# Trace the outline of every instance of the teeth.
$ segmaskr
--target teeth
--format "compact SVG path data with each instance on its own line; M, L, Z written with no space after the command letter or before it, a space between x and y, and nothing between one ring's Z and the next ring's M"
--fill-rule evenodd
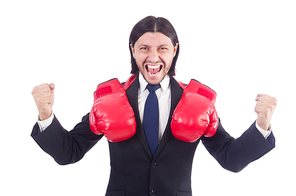
M152 65L146 64L147 68L146 66L147 72L148 72L150 76L154 76L158 74L160 70L162 65Z
M153 76L157 74L158 73L154 74L151 74L153 73L149 72L148 71L149 75Z
M153 65L148 65L149 68L151 68L155 69L160 68L161 65L151 66Z

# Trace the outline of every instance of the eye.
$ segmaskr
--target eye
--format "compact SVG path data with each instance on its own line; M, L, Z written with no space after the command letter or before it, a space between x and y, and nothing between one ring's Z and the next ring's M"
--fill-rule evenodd
M149 48L145 47L141 47L140 50L147 50Z

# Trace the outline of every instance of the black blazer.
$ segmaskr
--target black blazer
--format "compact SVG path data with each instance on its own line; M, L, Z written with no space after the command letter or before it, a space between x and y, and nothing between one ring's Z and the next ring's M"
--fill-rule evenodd
M136 134L128 140L116 143L109 142L111 171L109 183L107 189L106 196L147 196L151 195L166 196L191 196L191 171L194 154L197 146L201 140L209 152L225 169L236 172L241 170L251 162L259 158L275 147L275 139L272 133L266 140L256 128L254 122L250 127L241 137L235 139L226 132L220 122L216 133L213 137L207 138L203 137L193 143L186 143L175 138L171 133L170 124L173 112L182 95L183 90L173 78L171 80L171 110L168 124L154 157L151 156L150 150L141 123L138 110L138 95L139 81L138 77L126 91L127 96L136 116L137 128ZM52 156L58 164L64 165L73 163L79 161L85 154L89 150L102 138L102 135L95 135L91 130L89 124L89 114L83 117L81 122L75 126L73 130L69 132L62 127L56 117L54 119L51 125L44 131L41 134L37 122L34 127L31 135L43 150Z

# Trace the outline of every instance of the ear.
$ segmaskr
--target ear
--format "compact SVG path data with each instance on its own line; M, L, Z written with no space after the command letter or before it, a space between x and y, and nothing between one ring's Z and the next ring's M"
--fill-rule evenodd
M174 57L175 57L178 47L179 44L177 42L176 45L174 48Z
M130 46L134 59L135 59L135 52L133 47L131 43Z

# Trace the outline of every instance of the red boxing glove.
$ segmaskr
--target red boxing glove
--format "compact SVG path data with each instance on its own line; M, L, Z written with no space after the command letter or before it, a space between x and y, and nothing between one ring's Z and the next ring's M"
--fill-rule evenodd
M107 139L112 142L119 142L128 139L134 135L136 131L136 122L133 110L128 101L125 90L117 79L113 79L109 81L98 85L96 92L94 94L94 102L89 118L91 130L96 134L104 134Z
M218 116L214 105L216 98L216 93L211 89L200 83L195 80L191 80L188 86L184 90L182 97L175 110L172 119L171 126L172 134L178 139L183 141L192 143L196 141L203 135L207 137L210 137L214 135L218 126Z

